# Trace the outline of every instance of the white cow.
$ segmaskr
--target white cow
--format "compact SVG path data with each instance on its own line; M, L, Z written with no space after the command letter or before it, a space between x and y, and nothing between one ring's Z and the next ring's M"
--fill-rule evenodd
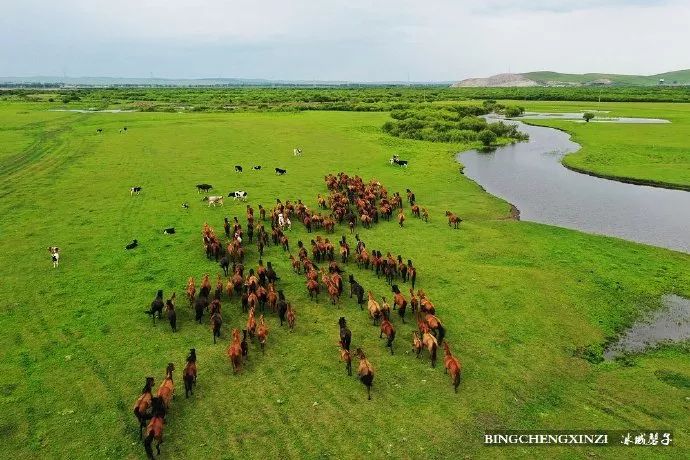
M210 208L213 204L214 208L219 203L222 207L224 204L224 197L222 196L207 196L209 197L204 197L203 201L208 201Z
M294 156L301 156L302 152L302 149L300 148L294 148L293 151Z

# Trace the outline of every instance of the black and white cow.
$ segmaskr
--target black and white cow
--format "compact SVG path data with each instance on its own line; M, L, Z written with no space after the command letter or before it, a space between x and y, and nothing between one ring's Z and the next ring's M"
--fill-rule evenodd
M302 154L302 149L300 148L294 148L293 151L294 156L301 156Z
M189 204L186 202L185 202L181 205L183 209L189 209Z
M233 191L235 192L230 192L227 197L231 197L235 200L237 200L246 201L248 194L246 191Z
M408 165L408 161L406 160L401 160L398 155L393 155L393 156L390 160L390 164L393 165L397 165L403 167L407 167Z
M261 170L262 167L259 165L255 166L254 165L252 169L255 171L257 171Z
M134 186L130 188L130 195L135 195L133 194L139 195L142 189L142 187L140 186Z
M275 171L277 175L282 175L286 174L287 171L284 169L279 168L275 168Z
M243 171L243 169L241 165L236 165L235 168L235 172L238 173L242 173Z
M128 250L131 250L137 247L138 246L138 242L135 238L133 241L128 244L127 244L125 248Z
M101 128L99 128L96 130L98 134L101 134L103 131L103 129Z
M198 193L202 192L202 191L206 193L212 189L213 189L213 186L210 184L203 183L201 184L197 184L196 186Z
M164 229L163 233L167 235L173 234L177 233L176 232L174 227L172 227Z

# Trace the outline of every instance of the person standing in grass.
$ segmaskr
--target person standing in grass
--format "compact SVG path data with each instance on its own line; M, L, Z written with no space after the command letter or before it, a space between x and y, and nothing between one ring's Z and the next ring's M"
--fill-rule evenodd
M53 268L57 268L59 264L59 248L57 247L51 247L53 246L49 247L49 250L51 254L51 258L53 263Z

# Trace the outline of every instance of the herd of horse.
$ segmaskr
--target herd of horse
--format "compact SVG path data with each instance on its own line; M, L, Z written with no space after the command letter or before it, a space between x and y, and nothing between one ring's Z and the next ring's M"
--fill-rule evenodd
M427 350L432 368L436 366L438 347L444 347L444 365L456 393L460 383L462 367L459 359L452 354L448 342L444 341L446 330L437 314L435 305L422 288L415 291L417 270L411 259L375 250L369 251L357 232L353 252L345 235L334 245L327 235L316 235L311 240L311 257L304 242L297 241L297 255L293 255L287 233L292 229L291 217L301 223L309 234L322 229L328 234L334 232L336 224L347 225L352 235L359 224L368 229L382 219L389 220L397 210L399 227L404 223L403 199L399 192L390 194L379 181L364 182L360 177L341 173L324 177L329 192L326 197L317 196L319 211L310 210L301 200L283 202L279 199L270 211L259 204L257 215L251 204L246 206L246 232L236 216L232 221L225 217L223 225L225 239L206 223L202 227L202 242L206 257L218 263L224 276L218 273L214 287L208 273L203 276L198 287L194 277L189 277L185 292L196 322L202 325L204 316L208 311L213 343L222 337L222 303L237 297L246 321L244 328L234 327L226 353L234 375L240 372L248 356L250 343L256 341L264 354L269 334L267 315L277 314L281 327L286 322L290 332L295 330L296 312L277 285L279 279L270 261L264 266L264 251L271 245L281 247L288 257L294 273L305 277L305 284L310 298L316 301L322 289L327 293L331 304L339 308L344 289L343 266L355 262L357 268L378 277L384 276L391 289L391 297L381 296L380 301L371 290L366 291L353 274L349 274L350 296L364 310L365 297L369 317L392 355L397 331L391 312L397 311L401 324L406 324L405 317L409 306L418 328L411 332L412 349L417 359ZM153 378L149 377L134 409L141 431L145 428L144 447L149 458L153 458L152 442L156 439L159 454L165 417L169 409L174 389L172 378L174 366L171 362L166 369L166 376L156 395L152 394ZM352 332L342 316L339 321L339 350L348 375L352 375L352 355L358 359L357 377L367 389L367 396L370 401L375 369L360 346L351 352ZM148 311L154 321L165 313L173 332L177 332L177 316L175 308L175 293L164 302L163 290L159 290ZM184 367L185 395L191 394L196 381L196 352L192 350ZM407 188L407 198L413 217L429 222L429 212L417 204L415 194ZM259 258L257 269L244 267L248 245L256 245ZM449 210L446 214L449 226L456 228L462 220ZM409 283L409 300L400 288L401 283Z

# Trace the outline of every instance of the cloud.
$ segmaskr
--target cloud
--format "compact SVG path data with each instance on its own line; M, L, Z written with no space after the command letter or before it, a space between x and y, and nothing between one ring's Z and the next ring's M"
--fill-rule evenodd
M547 69L575 72L653 73L689 66L683 44L690 42L690 3L678 0L550 0L427 1L301 0L290 1L208 0L128 0L110 1L64 0L57 2L26 0L4 6L0 21L0 42L13 45L0 47L0 72L7 75L67 75L191 77L247 77L292 79L383 80L443 80L450 80L502 72Z

